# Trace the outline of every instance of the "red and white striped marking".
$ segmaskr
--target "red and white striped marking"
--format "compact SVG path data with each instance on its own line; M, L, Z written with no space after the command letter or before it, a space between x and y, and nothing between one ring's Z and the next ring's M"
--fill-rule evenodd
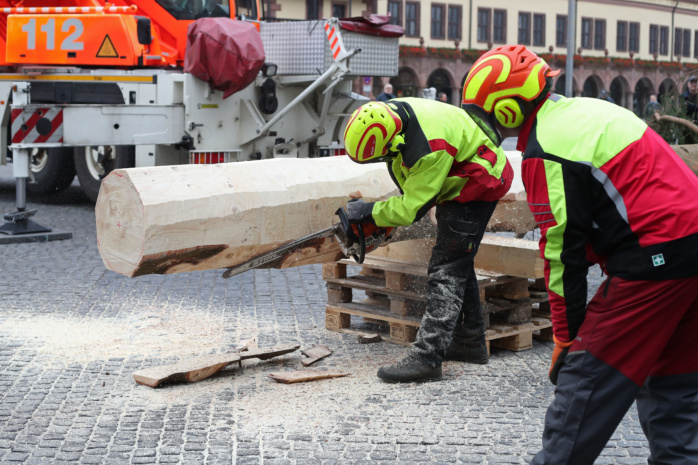
M325 25L325 29L330 46L332 55L334 60L337 60L339 55L346 53L344 47L341 35L337 30L337 28L328 21Z
M0 9L0 12L7 14L80 14L103 13L135 13L138 8L134 5L130 6L120 6L98 7L27 7L5 8Z
M46 108L34 108L33 113L26 109L11 109L11 131L12 135L11 144L52 143L59 143L63 141L63 110L56 107L48 107ZM48 121L42 121L42 126L49 129L42 134L37 129L37 123L44 118ZM50 121L50 127L45 124Z

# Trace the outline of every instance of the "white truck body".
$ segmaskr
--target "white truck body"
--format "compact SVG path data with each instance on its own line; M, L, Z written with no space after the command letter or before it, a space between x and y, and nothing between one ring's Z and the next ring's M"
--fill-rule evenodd
M348 116L368 99L351 91L352 80L357 76L394 76L398 69L398 39L345 33L342 53L334 60L330 55L324 24L337 24L334 20L261 24L261 32L267 63L278 64L277 74L269 78L260 74L252 84L226 99L206 83L180 70L139 69L129 70L34 67L0 75L0 165L7 162L7 147L14 152L14 177L31 177L43 156L52 157L56 149L73 149L79 179L89 197L96 198L96 192L89 192L83 174L89 170L96 184L111 168L130 166L118 161L118 147L135 147L135 157L129 164L136 167L208 162L233 162L276 157L312 157L329 155L342 148L342 133ZM71 103L72 96L88 83L112 99L122 99L124 103ZM259 104L263 83L271 78L276 86L277 110L270 114L263 113ZM26 157L32 169L24 167Z

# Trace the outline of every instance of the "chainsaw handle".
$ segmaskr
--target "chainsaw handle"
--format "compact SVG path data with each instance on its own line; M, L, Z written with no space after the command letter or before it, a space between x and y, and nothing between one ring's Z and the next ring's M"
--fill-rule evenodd
M347 212L344 207L340 207L335 213L339 218L343 235L346 237L348 243L344 245L348 247L358 242L360 252L358 256L354 253L351 257L359 264L363 263L365 256L365 232L362 224L351 224L349 221Z
M350 223L348 217L348 213L344 207L339 207L335 213L339 217L341 228L348 240L352 243L355 241L356 237L353 237L353 231Z

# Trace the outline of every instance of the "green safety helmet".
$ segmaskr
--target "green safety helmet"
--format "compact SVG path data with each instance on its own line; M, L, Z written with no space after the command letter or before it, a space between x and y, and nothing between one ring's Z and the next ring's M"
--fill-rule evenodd
M351 116L344 133L344 139L345 149L349 157L357 163L367 163L383 161L387 158L397 154L388 155L390 150L393 141L402 129L402 121L396 112L383 102L370 102L358 108Z

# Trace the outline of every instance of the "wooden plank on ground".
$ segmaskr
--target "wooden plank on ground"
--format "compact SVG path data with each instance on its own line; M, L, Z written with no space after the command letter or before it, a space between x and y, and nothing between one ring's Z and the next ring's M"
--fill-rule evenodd
M132 374L136 383L155 388L164 383L187 382L192 383L200 381L214 375L230 364L252 358L257 358L264 360L289 353L296 350L301 346L293 345L274 348L261 349L257 348L243 352L237 352L209 355L181 361L177 363L143 369Z
M332 354L334 352L325 345L314 345L309 349L302 350L301 353L308 358L301 361L304 366L309 366L322 359Z
M302 370L300 371L291 371L270 373L269 377L278 382L289 384L294 383L310 381L322 379L341 377L348 376L349 373L314 370Z

